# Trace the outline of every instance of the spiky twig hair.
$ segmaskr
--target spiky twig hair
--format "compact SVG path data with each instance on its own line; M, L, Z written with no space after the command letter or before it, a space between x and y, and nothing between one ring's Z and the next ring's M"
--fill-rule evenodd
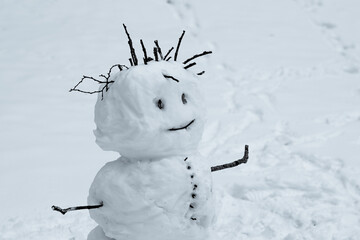
M104 91L108 92L110 85L115 82L110 79L111 73L113 69L117 67L119 71L126 69L130 69L126 65L116 64L111 66L107 74L107 75L100 74L99 76L106 80L100 80L93 77L86 76L84 75L80 81L70 90L70 92L75 91L88 94L101 93L102 100L104 95ZM143 59L145 65L151 61L168 61L173 57L169 54L175 49L172 46L164 56L163 56L161 48L159 44L158 40L154 40L155 46L153 49L154 59L147 55L147 50L141 38L140 42L144 56ZM137 56L135 50L133 46L133 42L125 24L123 24L124 29L126 34L128 38L128 43L130 51L131 58L129 58L130 66L135 66L139 65ZM99 90L93 91L87 91L79 89L78 87L83 81L88 79L93 81L99 84L105 84ZM184 65L184 69L190 68L196 65L196 62L192 61L195 59L212 53L211 51L205 51L189 58L182 62L185 66ZM185 34L185 31L183 31L178 41L176 49L173 58L176 62L182 40ZM165 77L170 78L177 81L174 77L166 75ZM205 71L202 71L196 74L201 75L205 73Z

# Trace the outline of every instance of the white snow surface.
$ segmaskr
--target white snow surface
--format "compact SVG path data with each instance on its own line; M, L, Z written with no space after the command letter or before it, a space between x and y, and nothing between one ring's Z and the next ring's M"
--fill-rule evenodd
M138 39L142 38L147 46L153 45L153 40L158 39L163 50L175 46L183 29L187 30L179 54L180 61L205 50L212 50L215 54L198 60L194 72L207 71L199 80L199 86L208 112L202 140L199 146L200 152L212 166L242 157L244 144L250 145L250 158L248 163L239 167L213 173L213 189L216 200L217 221L213 230L218 234L217 239L360 239L360 64L359 2L354 0L335 1L331 0L225 1L156 0L131 2L109 0L101 1L19 1L0 2L0 84L2 91L0 100L0 239L86 239L87 235L96 225L87 212L71 212L64 216L49 209L53 204L65 207L85 204L91 182L99 170L105 163L118 158L118 154L103 151L95 143L93 118L96 96L68 92L81 78L83 74L94 76L106 73L112 64L125 63L130 56L122 23L127 24L139 56L142 51Z

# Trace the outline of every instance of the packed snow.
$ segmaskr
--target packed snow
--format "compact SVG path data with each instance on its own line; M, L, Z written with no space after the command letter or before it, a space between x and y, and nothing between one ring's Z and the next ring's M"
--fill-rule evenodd
M103 202L104 206L97 209L90 210L90 215L101 227L107 236L116 239L132 239L136 240L147 239L150 235L154 239L164 240L189 239L193 240L208 239L209 230L214 218L214 209L211 191L211 177L210 168L204 159L195 155L186 159L179 157L167 157L162 159L134 161L123 157L115 161L108 163L100 170L91 186L88 201L89 205L95 205ZM193 199L192 194L197 194ZM88 237L93 240L97 238ZM186 168L191 165L191 169Z
M109 90L103 94L99 94L95 109L95 122L97 127L95 131L96 141L102 149L119 152L123 156L133 160L150 159L158 159L163 156L186 156L196 151L203 132L205 115L203 101L198 86L199 79L192 73L184 69L184 64L164 61L157 62L153 61L146 65L142 64L120 72L110 80L116 81L110 85ZM169 131L169 129L176 129L189 125L184 131Z
M249 162L236 168L212 173L217 221L212 230L217 239L360 239L360 167L358 159L360 155L360 61L359 2L354 0L335 1L329 0L281 0L274 2L262 0L245 1L231 0L225 3L221 1L159 0L133 2L103 1L35 1L4 1L0 3L0 81L2 92L0 99L0 239L86 239L88 234L97 224L91 219L88 211L70 212L63 216L51 210L53 204L65 207L86 204L90 186L99 169L107 163L118 158L118 154L104 151L96 145L93 133L96 96L68 92L85 74L95 76L108 71L109 66L118 63L127 64L129 53L126 36L121 25L126 23L134 40L142 38L149 47L157 38L162 48L168 49L176 44L182 30L187 30L178 57L182 60L207 49L215 53L200 60L191 71L195 73L205 70L206 74L199 79L199 90L204 97L207 114L203 137L198 149L211 166L235 160L242 156L245 143L250 146ZM137 42L135 46L140 53L141 45Z
M197 75L186 70L182 63L159 60L123 69L114 76L109 73L110 84L99 87L105 91L99 94L95 109L96 141L103 149L119 152L122 157L105 165L97 174L90 188L88 200L89 205L104 205L99 208L90 210L90 215L99 225L89 235L88 240L111 239L126 239L141 240L150 237L159 240L191 239L195 240L208 239L211 225L214 221L214 208L212 192L211 167L208 160L200 156L196 151L203 133L205 116L203 102L197 85L199 81Z

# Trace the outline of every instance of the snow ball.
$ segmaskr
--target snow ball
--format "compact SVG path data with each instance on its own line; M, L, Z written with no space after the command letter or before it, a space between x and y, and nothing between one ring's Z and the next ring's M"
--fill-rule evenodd
M198 87L198 79L196 75L184 69L182 63L160 61L162 62L151 62L146 65L135 66L120 72L112 78L114 82L105 94L103 99L99 96L95 108L95 122L97 127L94 131L97 144L104 150L115 151L130 159L155 159L161 157L178 155L185 156L195 152L203 132L204 120L204 111L203 102Z

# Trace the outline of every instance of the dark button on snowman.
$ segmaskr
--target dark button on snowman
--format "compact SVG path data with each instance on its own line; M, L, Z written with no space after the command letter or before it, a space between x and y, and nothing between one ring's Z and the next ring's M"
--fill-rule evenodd
M238 165L247 161L248 157L247 147L243 158L234 162L210 168L207 161L197 151L204 127L204 106L198 86L198 75L205 73L194 74L187 69L195 65L192 60L212 52L203 52L181 63L177 62L177 55L184 31L179 40L173 62L169 56L173 48L163 57L159 44L155 40L154 59L147 56L146 49L141 40L144 56L144 64L139 65L130 37L124 25L128 37L132 57L130 61L131 67L127 68L123 65L114 65L106 76L102 75L104 81L85 76L72 90L88 93L99 93L95 108L96 142L104 150L115 151L121 154L120 158L105 165L97 174L89 190L88 202L89 206L64 209L53 206L53 209L65 214L67 211L86 208L90 209L90 215L99 225L89 233L88 240L116 239L121 240L173 240L180 239L195 240L208 239L211 226L215 219L211 172ZM99 91L89 92L79 90L78 86L84 79L90 79L101 84ZM112 70L117 67L120 71L112 75Z

